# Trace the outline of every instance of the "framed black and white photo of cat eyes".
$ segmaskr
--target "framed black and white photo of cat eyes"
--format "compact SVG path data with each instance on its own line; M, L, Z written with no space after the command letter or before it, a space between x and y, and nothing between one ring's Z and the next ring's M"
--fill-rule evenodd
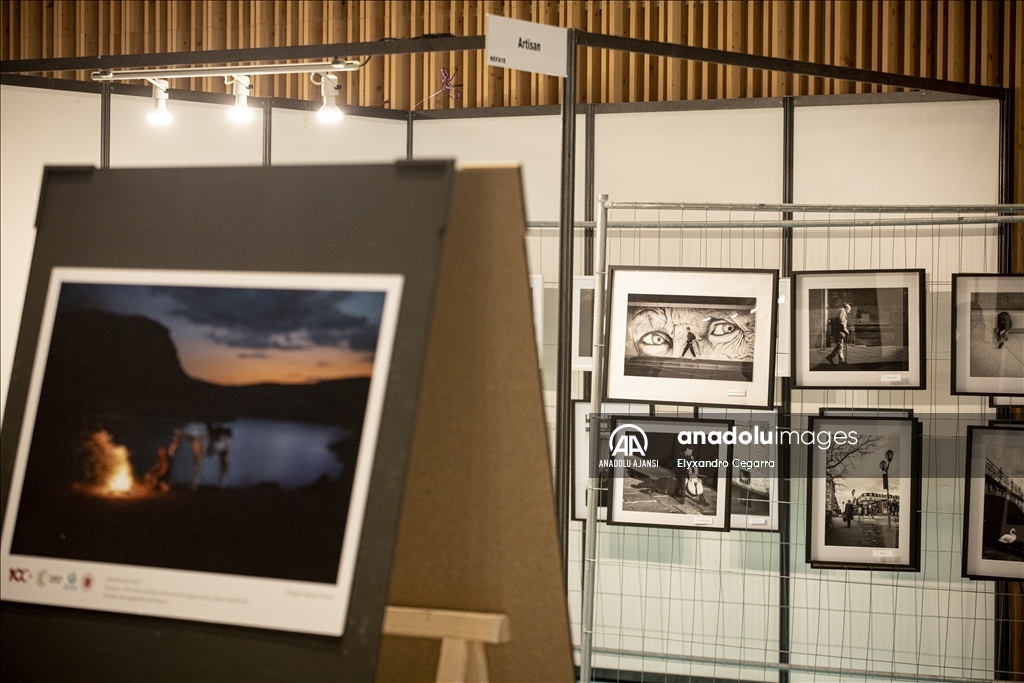
M778 283L778 270L612 267L608 302L606 399L610 401L640 401L666 404L771 408L774 394Z

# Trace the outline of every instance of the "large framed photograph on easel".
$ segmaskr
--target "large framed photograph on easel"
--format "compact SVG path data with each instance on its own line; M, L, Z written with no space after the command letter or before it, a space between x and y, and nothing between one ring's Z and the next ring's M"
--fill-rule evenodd
M663 268L611 267L606 350L606 398L610 401L645 401L669 404L771 408L773 401L778 285L777 270L734 270Z

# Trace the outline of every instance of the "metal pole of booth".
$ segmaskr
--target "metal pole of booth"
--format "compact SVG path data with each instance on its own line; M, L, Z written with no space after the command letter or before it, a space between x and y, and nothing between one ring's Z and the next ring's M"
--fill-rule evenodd
M570 512L571 404L572 279L574 272L574 237L575 169L577 74L577 33L575 29L568 29L566 75L563 81L562 101L561 208L559 226L559 275L558 344L556 382L556 412L555 491L556 514L563 582L568 580L568 529Z
M589 452L588 465L590 472L587 490L587 518L584 530L584 571L582 591L580 671L580 683L590 683L594 620L595 584L597 556L597 508L601 482L595 460L600 452L601 440L601 413L604 377L605 299L607 288L606 266L607 194L600 194L597 203L595 241L594 247L593 350L593 369L591 375L589 425Z

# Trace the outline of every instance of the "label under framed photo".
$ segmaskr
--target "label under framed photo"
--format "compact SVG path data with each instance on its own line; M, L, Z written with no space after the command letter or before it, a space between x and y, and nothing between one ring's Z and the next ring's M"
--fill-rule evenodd
M609 441L610 459L608 465L612 471L607 520L613 524L689 528L729 532L731 517L731 463L733 448L728 435L736 435L730 420L707 420L694 418L614 417Z
M920 423L916 418L878 417L811 417L809 428L808 493L806 560L812 567L883 569L919 571Z
M951 346L952 368L951 374L952 382L951 392L955 395L994 395L1006 400L1024 397L1024 275L954 274L952 278L952 337ZM1012 400L1002 405L1013 405Z
M669 404L771 408L773 401L778 285L777 270L737 270L613 267L611 273L607 331L606 398L613 401L642 401Z
M2 583L4 600L340 636L345 623L384 400L404 278L393 274L317 274L69 268L52 269L0 545L2 572L21 579Z
M1011 425L983 427L968 425L966 479L963 530L962 577L981 580L1024 580L1024 457L1024 429Z
M921 269L910 270L848 271L810 271L793 273L793 375L795 388L865 388L924 389L925 271Z

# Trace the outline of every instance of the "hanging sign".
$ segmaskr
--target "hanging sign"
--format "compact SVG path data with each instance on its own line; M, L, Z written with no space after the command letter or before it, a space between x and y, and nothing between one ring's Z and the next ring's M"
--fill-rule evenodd
M567 76L567 29L526 21L511 19L496 15L488 15L486 30L486 62L488 66L509 68L561 77Z

